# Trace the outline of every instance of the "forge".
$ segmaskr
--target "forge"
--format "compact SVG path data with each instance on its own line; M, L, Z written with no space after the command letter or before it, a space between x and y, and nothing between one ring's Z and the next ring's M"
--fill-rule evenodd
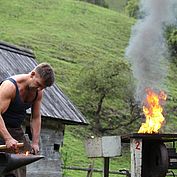
M132 133L134 134L123 135L121 138L122 143L130 143L131 159L131 177L165 177L168 171L168 169L177 169L177 155L175 147L175 143L177 140L177 134L154 134Z

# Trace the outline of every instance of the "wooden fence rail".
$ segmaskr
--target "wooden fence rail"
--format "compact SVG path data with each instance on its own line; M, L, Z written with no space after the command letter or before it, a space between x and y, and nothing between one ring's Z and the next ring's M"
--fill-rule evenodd
M98 173L102 172L101 173L104 171L100 169L90 168L92 167L86 168L78 167L74 166L66 167L67 166L63 167L65 166L62 167L63 169L72 170L87 171L88 173L87 172L87 177L91 177L91 173L96 172L100 172ZM118 171L109 171L109 174L116 174L125 175L126 177L130 177L130 174L128 170L120 170Z
M103 173L103 170L94 168L93 169L91 165L87 168L85 168L73 166L65 167L67 166L62 166L63 169L71 170L86 171L87 171L87 176L85 177L92 177L92 173L94 172ZM114 171L109 171L109 174L116 174L125 175L127 177L131 177L131 175L129 171L127 170L126 170L122 169L124 170ZM177 174L173 174L175 173L173 171L169 171L166 176L168 176L177 177Z
M166 176L168 176L177 177L177 173L176 175L173 171L170 170L170 172L169 170Z

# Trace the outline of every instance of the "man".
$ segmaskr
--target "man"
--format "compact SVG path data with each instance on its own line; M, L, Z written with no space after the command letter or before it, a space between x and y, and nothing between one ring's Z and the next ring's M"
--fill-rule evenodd
M52 68L49 64L45 63L41 63L33 69L30 73L26 74L21 74L12 76L3 81L0 86L0 135L4 142L7 148L12 149L17 149L17 143L22 140L24 135L21 128L21 125L24 120L26 116L26 110L31 107L31 124L32 140L31 147L33 152L31 153L37 154L39 151L39 138L41 126L41 116L40 111L41 103L43 95L43 91L46 87L50 87L54 82L54 72Z

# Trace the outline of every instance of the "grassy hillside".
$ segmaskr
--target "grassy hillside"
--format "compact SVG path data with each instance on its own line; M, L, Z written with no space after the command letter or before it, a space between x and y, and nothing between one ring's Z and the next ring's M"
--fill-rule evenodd
M79 106L82 100L79 96L75 87L80 76L80 71L90 62L94 60L109 60L107 59L118 60L124 57L124 52L129 40L131 27L135 21L126 16L111 10L103 8L79 1L69 0L13 0L9 1L5 0L1 0L0 3L0 40L4 41L32 49L35 53L38 62L48 61L55 68L57 83L75 104ZM83 139L78 135L73 136L71 129L80 129L80 127L68 127L65 134L64 146L62 150L65 158L69 153L69 157L66 161L66 166L75 165L87 167L91 160L88 160L85 154ZM168 132L175 132L177 116L175 116L177 111L177 91L176 66L172 66L168 77L169 99L167 113L167 122L168 124L165 129ZM116 170L124 168L129 168L129 157L127 154L121 158L116 158L111 161L111 170ZM67 176L76 177L81 177L86 176L86 172L81 173L79 172L67 172ZM94 163L97 168L101 168L103 164L101 158ZM86 128L83 128L82 135L86 134ZM94 174L94 177L101 177L101 174ZM168 108L173 108L173 115L168 114L172 110Z
M118 60L124 57L124 52L126 45L127 47L131 27L134 21L126 16L104 8L80 1L68 0L21 0L17 1L17 0L8 1L2 0L0 3L0 11L1 19L0 23L1 31L1 40L32 49L35 52L38 62L47 61L55 68L57 83L68 97L77 105L81 104L82 99L78 93L76 87L75 87L79 80L80 76L80 71L92 61L97 60L109 60L107 59Z
M124 56L124 49L127 44L129 36L130 28L132 24L132 20L115 12L92 5L87 3L70 0L46 0L42 1L38 0L16 0L8 1L2 0L0 3L0 11L1 19L0 23L1 31L1 40L2 40L30 48L34 50L38 61L50 61L50 63L55 63L54 68L56 68L58 84L66 91L70 94L71 85L77 81L80 68L87 62L91 60L98 59L103 60L108 58L117 59Z
M75 86L80 76L80 70L90 62L94 60L105 60L109 59L116 60L124 57L124 50L128 42L131 26L134 21L125 16L110 10L79 1L67 0L10 0L12 1L0 0L0 11L1 21L0 19L1 36L0 40L32 49L35 53L38 62L48 61L54 68L56 73L57 83L75 104L78 105L80 99L76 93ZM72 165L87 167L92 160L88 159L85 154L83 139L80 139L80 135L74 136L73 137L71 129L76 127L69 127L65 134L64 145L62 151L65 159L69 155L68 160L65 160L67 166ZM129 162L128 157L123 162L122 157L118 164L117 159L112 159L110 170L117 170L128 167ZM86 172L65 171L65 176L78 177L86 176ZM95 163L95 168L103 168L103 163L102 159L98 159ZM93 176L102 176L102 174L98 173ZM82 134L84 135L86 130L84 127Z

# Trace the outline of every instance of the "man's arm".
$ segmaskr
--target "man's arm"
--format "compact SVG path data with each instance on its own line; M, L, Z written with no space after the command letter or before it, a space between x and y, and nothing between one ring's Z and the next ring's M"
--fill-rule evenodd
M32 107L31 125L32 139L32 145L33 153L36 154L39 152L39 140L40 136L41 124L41 115L40 110L42 98L43 93L41 92L43 91L39 91L38 94L38 96Z
M13 84L9 81L5 81L1 84L0 89L0 135L4 140L7 147L8 148L17 148L17 142L19 141L17 141L13 138L12 137L9 133L5 125L2 115L8 108L11 101L13 99L16 92L16 88L15 88L14 84Z

